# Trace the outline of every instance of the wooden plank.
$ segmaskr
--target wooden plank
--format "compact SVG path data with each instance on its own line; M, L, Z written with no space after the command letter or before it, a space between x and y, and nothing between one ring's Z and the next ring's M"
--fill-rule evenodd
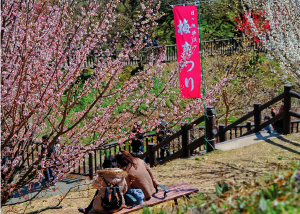
M204 121L204 115L194 121L190 124L187 126L187 130L189 130L193 128L194 127L193 124L197 125Z
M260 124L259 128L260 130L266 127L271 124L272 124L278 120L280 120L282 117L283 119L284 113L279 113L281 114L278 114L274 117L267 121L261 124Z
M205 136L203 136L201 137L189 144L188 143L188 147L187 148L191 150L193 150L197 148L197 147L201 147L200 146L205 144Z
M255 129L253 129L249 131L242 135L241 137L249 135L255 133Z
M187 149L189 150L193 150L200 146L205 144L205 137L203 136L199 138L191 143L187 145ZM176 159L180 157L182 157L183 153L183 149L180 149L180 150L170 156L165 158L161 161L156 164L158 165L163 164L169 161Z
M165 158L157 163L156 165L164 164L165 163L172 160L182 157L183 153L183 149L180 149L180 150L174 153L170 156Z
M153 151L159 150L158 149L163 147L165 145L169 143L173 140L181 135L182 135L182 131L180 129L179 131L169 137L168 138L157 145L153 147Z
M239 119L233 123L224 128L223 131L225 132L231 129L232 128L233 128L237 125L241 123L254 115L254 111L252 111L250 112Z
M297 118L300 118L300 114L291 110L289 111L289 115ZM292 122L293 122L293 121L292 120Z
M149 156L149 151L146 151L146 152L138 157L141 159L143 159Z
M294 97L300 99L300 93L294 92L295 91L290 91L289 93L291 97Z
M258 108L258 111L261 111L273 104L279 101L283 98L284 98L284 94L280 94L282 95L279 95L266 103L262 105Z
M124 208L118 212L116 213L120 214L124 214L133 212L139 210L143 208L143 206L147 206L150 207L167 201L176 199L181 197L185 195L189 195L195 193L199 191L198 189L191 186L185 183L180 183L182 184L179 184L167 187L167 188L169 191L166 198L164 198L164 192L161 188L158 192L158 193L153 194L150 200L148 201L143 202L142 204L132 208Z

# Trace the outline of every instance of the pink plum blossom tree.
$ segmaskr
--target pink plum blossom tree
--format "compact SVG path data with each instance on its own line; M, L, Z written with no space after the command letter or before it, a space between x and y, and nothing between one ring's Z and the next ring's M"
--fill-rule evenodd
M113 139L118 139L121 144L128 138L130 128L134 122L139 120L143 121L143 132L153 131L158 123L157 114L162 113L171 118L174 124L178 124L185 118L198 116L203 113L203 103L213 104L215 93L219 93L232 77L223 77L216 85L208 87L206 97L199 99L190 100L184 109L179 109L180 94L176 95L176 99L170 106L166 105L166 98L172 93L174 88L179 88L178 77L180 65L169 73L167 82L164 87L160 88L158 94L153 93L154 77L162 75L165 52L163 47L158 53L149 57L145 66L135 75L120 84L119 78L126 61L132 57L144 47L143 36L156 25L156 20L161 16L158 12L159 4L152 0L148 0L141 4L142 10L137 12L131 32L127 32L128 39L122 44L122 49L114 56L112 48L106 49L109 37L112 46L116 49L116 45L123 32L115 32L113 42L111 33L118 15L115 10L120 0L110 0L108 4L101 6L101 14L96 13L99 5L93 1L79 2L72 0L3 0L1 7L2 12L1 23L1 46L2 50L1 61L1 103L2 107L1 118L1 155L8 158L1 162L1 201L2 205L8 202L9 196L26 185L31 185L37 181L41 184L44 170L52 166L58 181L74 168L90 152ZM90 78L85 81L79 82L82 70L87 69L85 61L87 56L96 47L98 51L97 59L94 64L95 68ZM55 158L50 159L46 158L47 152L54 144L61 137L61 147ZM45 134L49 134L50 140L44 147L43 153L35 151L36 143ZM86 96L93 98L82 110L73 110ZM34 151L34 159L27 162L24 158L29 151ZM26 195L24 200L31 200L38 196L36 194L31 196ZM125 103L129 104L119 112L119 107ZM47 190L46 186L41 191Z

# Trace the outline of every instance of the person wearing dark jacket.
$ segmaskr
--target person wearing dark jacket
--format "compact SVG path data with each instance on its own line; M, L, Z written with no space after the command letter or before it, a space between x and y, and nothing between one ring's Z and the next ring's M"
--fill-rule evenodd
M275 131L279 133L281 133L283 129L283 119L281 119L273 123L274 131ZM274 108L272 107L271 109L271 113L272 117L275 117L277 114ZM281 105L280 110L279 108L279 112L278 114L282 113L284 109L284 105Z
M165 121L164 120L164 115L162 114L158 116L161 120L160 124L157 128L156 131L158 143L160 143L162 142L170 136L170 133L168 129L169 124ZM169 143L165 145L161 148L161 150L160 155L162 159L165 157L165 152L167 157L171 156L170 149L170 143Z
M140 154L144 153L144 148L143 137L144 137L143 133L140 132L140 124L139 122L135 122L133 128L131 132L134 134L134 139L133 137L131 145L132 147L132 151L135 157L136 157Z

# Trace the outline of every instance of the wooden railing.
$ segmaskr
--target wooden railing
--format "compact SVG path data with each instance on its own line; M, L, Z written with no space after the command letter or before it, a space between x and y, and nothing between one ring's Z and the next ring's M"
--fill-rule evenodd
M291 116L295 117L300 119L300 114L291 110L291 96L300 99L300 94L291 91L291 85L286 85L284 89L284 93L278 96L266 103L262 105L259 103L254 103L254 110L243 116L233 123L227 126L220 124L218 129L215 128L214 119L214 111L213 107L207 107L206 111L207 133L208 151L213 151L216 143L227 141L227 135L231 139L249 135L258 132L269 125L283 118L284 124L283 134L288 134L294 132L299 132L299 126L300 120L291 121ZM146 152L138 158L147 159L151 167L152 167L158 164L162 164L180 157L190 157L193 151L205 152L205 146L204 127L198 126L197 125L204 121L204 115L190 124L183 123L180 130L162 142L157 145L156 134L146 135L145 139L146 145ZM88 174L92 178L97 169L101 169L102 165L101 161L104 159L104 154L115 154L121 150L126 150L131 151L130 145L123 146L123 147L116 143L114 143L94 151L95 155L89 154L89 170L87 172L85 166L82 172ZM284 112L277 115L268 121L261 123L261 112L265 109L274 104L284 98ZM171 156L161 159L160 151L166 144L170 144ZM254 125L249 120L252 116L254 119ZM79 168L76 174L82 171ZM98 165L98 157L96 154L99 154L99 163ZM240 124L246 121L248 122L245 124Z
M255 42L245 42L249 38L238 37L240 38L231 38L223 39L217 39L209 41L202 41L203 52L203 56L206 57L218 55L229 55L233 54L237 52L247 52L256 50L257 51L263 52L266 50ZM163 47L159 46L148 47L143 49L134 57L125 62L125 66L128 65L136 65L143 62L147 61L148 56L152 53L159 53L159 49ZM167 45L166 48L165 58L164 62L177 61L177 48L176 43L172 45ZM86 62L86 67L94 68L94 63L98 56L99 50L95 47L90 55L88 55ZM116 55L120 51L116 51Z
M291 110L291 99L292 97L300 99L300 94L292 91L290 85L285 85L284 89L284 93L274 98L268 102L262 105L259 103L254 103L254 110L243 116L233 123L228 125L221 124L216 128L214 120L215 111L212 106L207 107L205 116L202 116L190 124L182 123L181 129L177 130L173 135L158 144L156 134L148 134L144 137L145 147L145 153L138 158L146 158L150 165L152 167L158 164L162 164L180 157L190 157L192 153L199 152L205 152L205 146L206 142L204 136L204 126L200 126L198 125L204 121L204 117L206 117L207 127L207 133L208 151L213 151L215 148L215 144L218 143L248 135L258 132L269 125L283 118L283 134L288 134L296 132L299 132L299 126L300 120L295 120L291 121L291 116L300 119L300 114ZM85 158L72 173L87 175L92 179L97 170L102 169L102 165L104 160L105 155L113 155L122 150L133 151L129 142L124 145L120 145L118 142L112 142L94 150L93 153L89 153L89 157ZM261 117L262 111L283 99L284 99L284 112L275 116L266 122L261 123ZM40 151L42 147L37 147L28 151L27 156L23 156L23 161L29 162L34 159L34 151ZM171 156L164 158L161 157L160 152L163 146L168 144L170 144L170 148ZM253 123L248 119L252 118ZM246 124L242 124L246 121Z

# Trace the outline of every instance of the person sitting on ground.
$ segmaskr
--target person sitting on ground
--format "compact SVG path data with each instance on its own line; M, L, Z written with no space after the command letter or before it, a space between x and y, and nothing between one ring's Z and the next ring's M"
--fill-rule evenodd
M124 195L130 187L126 184L129 183L127 172L121 169L117 168L117 161L114 155L106 156L103 165L104 170L97 170L97 176L93 182L92 186L97 189L94 197L90 204L87 208L79 208L78 211L86 214L91 213L113 213L118 211L122 209L125 205ZM112 210L107 210L105 206L105 202L103 203L106 191L106 187L111 184L113 185L118 184L122 200L122 203L118 209Z
M152 194L156 192L155 187L159 184L156 179L155 179L149 166L142 160L138 158L132 156L129 152L125 151L120 151L116 156L117 161L120 168L126 171L127 171L130 183L131 187L131 188L140 189L144 192L145 200L149 200L151 198Z
M277 133L281 133L283 129L283 119L281 119L273 123L274 131L279 132ZM280 110L279 108L279 113L277 114L274 108L272 106L271 110L271 113L272 117L276 117L275 116L283 112L284 110L284 105L281 105Z
M269 133L273 133L273 128L271 124L264 128L264 130L265 130ZM265 122L271 119L270 118L269 116L265 116L264 122L265 120Z
M140 131L140 123L142 122L135 122L133 128L131 132L133 133L135 138L133 139L132 140L131 147L132 145L132 154L134 157L138 157L139 155L144 153L144 145L143 141L144 133L143 135Z

